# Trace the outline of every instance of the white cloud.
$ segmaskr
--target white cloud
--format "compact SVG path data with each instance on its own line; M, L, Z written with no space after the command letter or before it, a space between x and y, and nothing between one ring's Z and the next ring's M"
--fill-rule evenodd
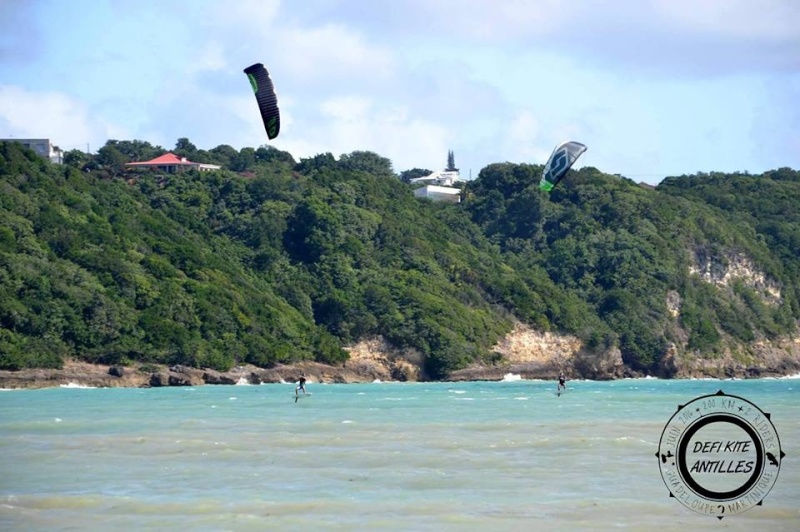
M588 67L600 65L620 71L634 71L640 76L669 75L704 77L743 72L800 69L800 12L796 0L627 0L604 2L581 0L493 0L395 0L388 5L384 2L356 3L341 0L328 13L329 19L351 28L359 28L378 44L403 46L411 42L423 47L429 44L441 46L448 41L453 51L492 47L514 54L536 50L558 55L573 55Z
M320 107L323 114L328 117L339 123L345 123L362 122L372 108L372 101L366 98L355 96L344 96L331 98L323 102Z
M562 0L538 0L534 2L527 0L496 0L489 2L482 0L417 0L411 2L413 9L419 10L440 23L442 29L456 32L466 38L488 41L507 41L552 34L564 28L575 14L575 3Z
M197 11L203 21L212 26L226 26L232 28L238 28L240 32L254 32L263 31L273 25L280 11L281 5L281 0L236 0L224 2L214 1L205 3L208 7ZM187 6L191 10L191 3Z
M558 140L584 141L591 149L580 161L608 171L678 171L738 165L797 166L798 101L796 88L786 85L800 72L800 11L793 0L622 0L611 2L580 0L397 0L378 2L343 0L263 1L171 0L97 0L84 12L57 2L53 4L0 0L0 78L7 84L0 93L0 135L48 136L58 143L98 147L110 138L141 139L170 148L178 137L187 137L200 148L257 146L268 142L254 99L241 69L255 62L265 63L275 83L282 115L281 135L269 144L301 158L329 151L337 156L356 150L372 150L392 160L396 170L418 167L439 169L452 148L464 173L498 161L543 163ZM3 54L8 46L18 46L28 31L35 46L25 63ZM686 149L710 127L719 130L712 151ZM111 29L95 36L97 26Z
M298 158L310 157L319 153L329 152L336 156L362 150L373 151L392 160L395 170L400 171L414 167L429 167L433 164L435 169L442 165L453 135L446 127L427 120L410 118L408 109L401 106L385 105L368 98L356 96L333 97L320 103L319 115L311 119L304 118L298 121L297 127L304 129L304 134L296 136L289 135L276 143L281 149L285 149Z
M516 161L535 161L547 157L547 152L542 147L540 124L533 111L528 109L522 109L508 127L505 133L503 142L504 146L503 152L506 154L508 159Z
M199 51L188 66L190 72L217 71L224 70L230 67L227 60L223 46L217 42L213 41L205 44Z
M709 33L737 39L750 39L771 42L788 41L798 43L800 39L798 28L800 24L800 7L794 0L761 0L757 2L750 0L691 0L687 1L665 0L655 0L653 4L656 17L669 23L677 30L699 33Z
M85 149L88 143L93 152L110 138L123 139L128 138L125 130L103 120L95 118L84 103L61 93L52 91L29 91L23 88L11 85L0 85L0 135L21 138L50 138L53 143L66 150L73 149Z
M394 62L391 53L372 43L365 42L358 33L336 25L327 25L322 27L284 31L282 46L288 61L282 61L287 71L284 75L293 77L300 81L323 83L345 79L349 76L369 76L373 78L391 78Z

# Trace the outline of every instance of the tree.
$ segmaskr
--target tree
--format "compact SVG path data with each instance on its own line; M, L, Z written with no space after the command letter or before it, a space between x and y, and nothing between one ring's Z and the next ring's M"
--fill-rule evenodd
M190 142L188 138L183 137L178 139L175 146L174 153L179 156L184 157L191 160L193 156L197 150L197 148L194 144Z
M55 165L15 142L0 145L0 368L55 365L68 356L96 362L180 362L224 369L241 360L265 365L306 359L339 363L347 356L340 346L380 334L395 347L412 349L424 356L428 374L439 378L471 362L490 359L492 349L519 320L539 330L575 334L596 352L618 346L629 368L656 372L668 344L675 344L680 355L708 356L727 350L744 352L757 339L796 334L800 310L800 209L800 183L790 169L760 176L713 174L674 179L654 191L586 167L549 195L537 189L542 167L507 163L487 166L470 186L473 200L466 204L418 202L392 171L390 161L366 150L345 155L337 162L331 154L321 154L292 166L291 155L268 147L236 149L226 146L196 154L234 159L256 174L246 178L228 170L201 174L193 170L174 177L143 171L136 180L103 179L111 167L156 147L140 141L111 141L96 155L99 171L79 171L70 166ZM728 270L741 255L758 283L746 278L728 284L708 282L702 272Z
M120 173L124 170L124 164L129 162L130 158L128 157L116 147L115 143L107 143L104 147L100 148L95 158L95 162L100 165L102 169L110 172L114 175Z
M231 145L223 144L225 145L220 145L210 150L209 153L213 159L214 163L222 166L226 168L230 168L233 161L238 155L238 153Z
M64 155L63 160L64 164L78 169L82 169L91 159L93 157L89 154L77 149L67 151Z
M295 165L294 159L290 153L285 151L279 150L273 146L267 145L261 145L255 152L256 163L260 164L281 163L291 166Z
M152 159L164 153L166 151L159 146L154 146L148 142L139 140L125 141L109 140L105 145L115 147L118 151L126 156L130 161L144 161Z
M405 170L400 173L400 178L402 182L409 183L413 179L427 176L432 173L430 170L417 168L414 168L409 170Z
M355 151L349 154L343 154L340 158L338 167L347 171L359 171L376 176L395 176L392 168L392 164L390 160L375 153L370 151Z
M309 158L302 158L299 163L295 166L294 170L303 174L309 175L316 171L321 171L327 169L334 169L336 166L336 159L330 152L322 153Z
M239 172L250 170L252 170L256 163L255 150L249 147L245 147L240 150L236 157L231 160L231 170Z
M458 168L455 167L454 157L454 153L451 149L449 152L448 150L448 160L447 164L446 171L458 171Z

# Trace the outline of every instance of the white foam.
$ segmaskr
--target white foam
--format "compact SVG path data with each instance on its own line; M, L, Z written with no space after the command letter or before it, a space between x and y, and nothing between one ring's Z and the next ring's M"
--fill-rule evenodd
M86 389L93 389L96 387L84 385L72 382L68 382L70 383L60 385L61 388L65 388Z
M783 377L779 377L779 379L800 379L800 373L798 373L798 374L782 376Z
M504 375L502 380L505 381L518 381L522 380L521 375L512 373L508 373Z
M240 377L236 384L237 385L250 385L250 384L247 378L245 377Z

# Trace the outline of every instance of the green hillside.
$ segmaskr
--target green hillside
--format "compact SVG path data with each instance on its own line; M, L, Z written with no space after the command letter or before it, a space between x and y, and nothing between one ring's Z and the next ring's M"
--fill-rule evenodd
M653 374L670 344L689 356L711 357L762 338L776 338L796 331L800 308L796 287L800 286L800 173L784 169L758 176L724 175L674 177L653 190L588 167L572 173L549 195L538 190L539 166L494 163L466 186L462 204L443 204L417 199L386 158L370 152L354 152L337 158L327 153L299 161L273 148L199 150L183 138L172 152L196 161L223 165L222 171L171 174L123 168L126 161L148 159L167 151L141 141L110 141L94 156L68 151L64 165L53 165L16 143L0 143L0 368L59 367L67 357L108 364L147 362L227 369L243 362L263 367L306 359L337 365L348 357L342 347L380 334L396 347L414 347L425 356L427 375L436 379L476 361L492 362L492 348L519 320L541 330L575 334L597 353L618 347L630 369ZM723 271L734 262L762 275L761 284L743 276L721 284L708 281L702 270Z

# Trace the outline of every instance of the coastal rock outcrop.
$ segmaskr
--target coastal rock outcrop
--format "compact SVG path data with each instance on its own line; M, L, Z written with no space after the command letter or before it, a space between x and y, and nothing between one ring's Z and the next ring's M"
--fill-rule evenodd
M374 337L362 341L346 348L350 356L343 369L371 380L392 380L413 382L426 379L427 377L424 372L423 355L414 349L398 349L392 346L383 337Z
M675 367L674 376L681 378L735 378L776 377L800 373L800 338L787 337L771 340L763 339L746 346L740 346L734 349L728 348L711 358L700 357L692 354L678 355L668 352L665 362Z
M0 388L38 388L64 386L114 387L143 387L292 383L304 372L310 383L338 383L371 382L377 380L412 381L426 381L422 356L413 350L397 350L379 336L349 346L350 359L341 366L331 366L309 361L266 368L245 365L223 372L207 369L149 364L108 366L68 360L61 369L28 369L17 371L0 370ZM588 350L578 338L537 331L523 324L517 324L512 332L494 346L495 364L477 364L452 373L448 379L452 381L477 380L501 380L512 375L527 379L554 379L563 371L569 379L582 378L601 380L641 376L626 366L618 349ZM781 376L800 373L800 338L788 337L775 340L761 340L735 350L729 349L709 359L681 351L677 345L670 345L661 360L657 373L661 378L687 378L691 377L742 378Z

